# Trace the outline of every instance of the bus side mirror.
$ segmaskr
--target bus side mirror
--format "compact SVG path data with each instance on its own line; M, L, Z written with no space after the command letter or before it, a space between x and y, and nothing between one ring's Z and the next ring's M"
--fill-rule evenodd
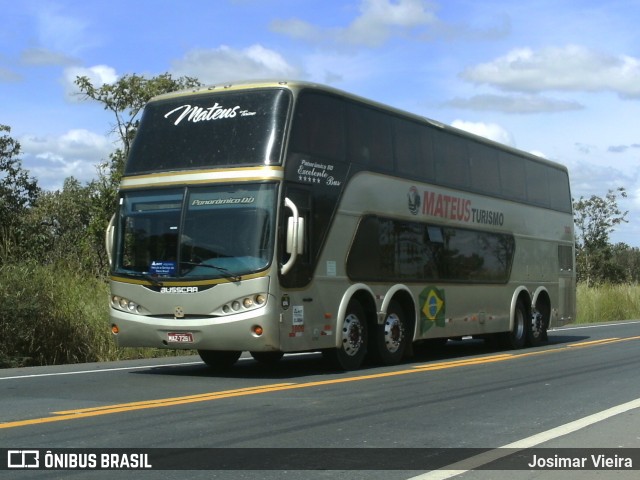
M286 234L286 252L290 254L290 258L281 266L281 274L284 275L290 271L297 259L298 254L302 254L304 249L304 219L299 216L297 207L289 198L285 198L284 206L291 210L293 215L288 218Z
M115 213L111 218L105 233L105 244L109 265L111 268L113 265L113 245L115 225Z
M304 217L298 217L296 225L295 217L288 217L286 253L292 254L294 251L298 254L304 254Z

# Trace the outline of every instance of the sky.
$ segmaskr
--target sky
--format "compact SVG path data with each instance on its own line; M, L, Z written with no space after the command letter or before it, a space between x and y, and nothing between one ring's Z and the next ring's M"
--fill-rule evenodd
M86 75L97 85L114 82L127 73L152 77L169 71L175 78L186 74L208 84L239 80L277 78L319 82L476 133L568 166L574 198L606 195L608 190L623 187L629 195L617 203L627 214L628 223L616 227L610 241L640 246L640 0L482 0L0 0L0 124L11 127L10 136L20 142L22 164L44 189L60 189L69 175L85 183L96 177L98 165L117 147L112 131L116 119L99 104L82 98L73 82L78 75Z

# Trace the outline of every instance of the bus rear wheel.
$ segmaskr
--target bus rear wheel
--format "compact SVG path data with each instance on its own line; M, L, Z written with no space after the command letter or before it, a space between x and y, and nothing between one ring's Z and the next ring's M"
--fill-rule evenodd
M238 351L227 351L205 350L198 350L198 353L203 361L211 368L219 371L227 369L236 363L242 352Z
M341 342L339 347L322 351L324 356L334 367L344 370L354 370L359 368L363 361L367 351L368 335L367 325L364 310L361 305L357 300L352 300L348 305L342 329L339 333Z
M397 301L392 301L389 305L384 323L381 325L377 325L373 332L371 343L370 353L371 359L375 362L385 365L394 365L399 363L402 359L408 340L406 323L404 311Z
M547 334L547 330L549 322L549 313L545 305L538 310L534 308L531 315L531 329L529 332L528 345L535 347L539 346L548 339Z
M531 326L531 322L530 315L522 300L518 300L515 309L512 329L508 332L501 333L501 342L505 348L512 349L520 349L524 347L528 337Z

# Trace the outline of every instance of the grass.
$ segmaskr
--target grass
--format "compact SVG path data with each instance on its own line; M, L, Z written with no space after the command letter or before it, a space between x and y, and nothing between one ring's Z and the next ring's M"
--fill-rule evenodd
M592 323L610 321L636 319L640 319L640 285L618 284L614 285L608 284L597 286L588 287L584 284L579 284L577 290L577 323Z
M19 265L8 264L0 265L0 364L0 368L90 362L175 355L175 351L151 349L123 349L116 346L109 329L108 286L105 281L84 274L63 264L53 265L42 265L34 263L24 263Z

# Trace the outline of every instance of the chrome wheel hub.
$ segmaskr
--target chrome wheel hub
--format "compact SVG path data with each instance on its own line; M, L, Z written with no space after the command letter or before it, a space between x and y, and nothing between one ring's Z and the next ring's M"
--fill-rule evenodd
M363 336L363 328L360 320L355 314L348 314L345 319L342 331L342 347L345 353L349 356L355 356L361 348L364 341Z

